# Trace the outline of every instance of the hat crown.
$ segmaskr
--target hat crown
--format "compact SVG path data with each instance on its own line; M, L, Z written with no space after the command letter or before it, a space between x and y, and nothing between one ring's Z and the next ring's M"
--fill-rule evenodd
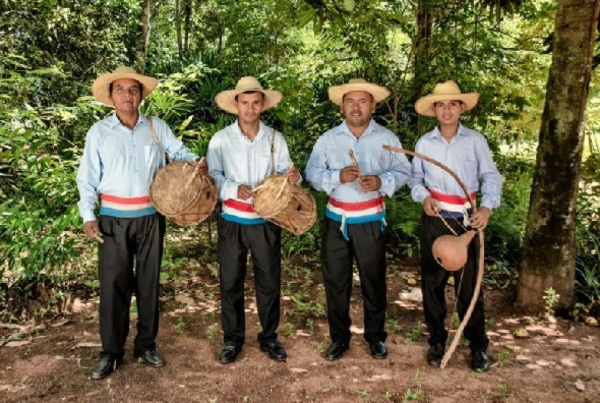
M260 83L257 79L251 76L245 76L247 77L242 77L238 82L235 88L236 90L249 91L255 90L258 91L263 91L264 89Z
M450 80L445 82L436 84L433 91L432 95L458 95L462 93L458 85L454 81Z
M134 68L125 66L119 66L111 73L116 74L138 74L136 70Z
M367 81L361 78L354 78L349 80L349 84L366 84L367 82Z

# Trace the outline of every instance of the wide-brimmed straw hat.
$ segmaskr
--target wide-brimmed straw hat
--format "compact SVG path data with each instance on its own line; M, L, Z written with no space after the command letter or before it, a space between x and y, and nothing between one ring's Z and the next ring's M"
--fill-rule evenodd
M355 91L363 91L369 93L373 96L375 104L382 101L390 95L390 91L383 87L374 83L370 83L363 79L351 79L348 83L336 86L329 87L328 91L329 99L337 105L341 105L345 94Z
M450 80L445 82L437 84L431 94L424 96L417 100L415 104L415 109L418 114L426 116L436 116L433 106L435 102L442 101L448 101L457 100L462 101L465 105L465 111L472 109L477 104L479 97L479 93L474 92L468 93L462 93L458 85L454 81Z
M234 90L226 90L221 92L215 97L215 101L220 108L227 112L238 115L237 109L235 106L235 99L240 93L249 92L260 92L264 94L264 104L261 112L269 109L277 105L283 97L281 92L274 90L265 90L257 79L251 76L241 77Z
M114 106L110 96L109 88L110 84L116 80L127 78L136 80L142 84L142 99L145 99L154 89L158 83L158 79L137 73L134 68L122 66L115 69L113 72L104 74L96 78L92 85L92 91L95 98L99 101L110 106Z

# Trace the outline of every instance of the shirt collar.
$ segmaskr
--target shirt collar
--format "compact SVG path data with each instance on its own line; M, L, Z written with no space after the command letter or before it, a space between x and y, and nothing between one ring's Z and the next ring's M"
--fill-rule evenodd
M261 121L259 119L259 129L253 141L257 140L268 134L268 135L272 135L271 131L267 130L267 126ZM249 138L242 132L237 118L236 120L232 126L233 132L237 135L241 136L247 139Z
M361 137L369 134L377 130L378 125L373 118L371 118L367 127L361 136ZM347 124L346 120L345 120L338 126L339 128L339 132L342 133L350 135L354 137L353 133L350 130Z
M118 125L122 125L119 119L116 114L116 111L113 111L112 115L110 115L108 119L109 123L109 125L111 129ZM147 125L147 121L145 116L141 113L139 113L138 120L136 127L141 123Z
M463 137L468 135L468 133L465 127L459 122L457 133L455 137L455 138L459 137ZM436 125L434 129L431 131L430 138L442 138L442 136L438 125Z

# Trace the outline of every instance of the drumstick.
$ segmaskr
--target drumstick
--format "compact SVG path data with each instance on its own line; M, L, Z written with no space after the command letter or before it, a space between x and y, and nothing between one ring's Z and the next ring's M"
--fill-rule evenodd
M105 243L104 242L104 241L102 237L102 233L94 233L94 239L101 244Z
M354 166L358 167L358 165L357 161L355 157L352 149L349 150L349 155L351 159ZM359 175L360 177L360 174Z
M352 161L353 165L357 167L358 169L358 163L356 159L352 149L349 150L349 155ZM359 174L358 176L360 179L361 175L360 170L359 168ZM367 193L366 192L363 188L363 193ZM360 183L360 180L359 181Z

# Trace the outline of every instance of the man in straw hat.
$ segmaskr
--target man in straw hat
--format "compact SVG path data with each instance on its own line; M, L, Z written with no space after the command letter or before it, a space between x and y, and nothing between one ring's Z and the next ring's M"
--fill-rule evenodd
M455 179L438 167L419 158L413 160L412 198L417 202L422 203L424 211L421 227L421 272L425 320L430 334L427 358L429 364L439 366L444 354L448 333L444 325L446 310L444 291L449 275L436 261L432 252L432 245L435 239L442 235L451 234L445 222L459 235L470 229L483 230L487 225L492 209L500 205L502 178L494 163L485 137L479 133L463 126L460 122L461 114L475 107L479 97L479 93L463 93L453 80L436 85L432 94L420 98L414 106L418 114L437 118L438 124L433 130L423 135L416 145L416 151L442 163L455 172L465 184L473 201L477 191L481 190L482 198L477 212L472 214L471 207L463 191ZM490 363L487 353L488 341L485 330L484 303L480 293L473 313L465 330L465 338L469 340L472 357L471 363L472 369L479 372L488 370ZM474 292L479 255L479 239L475 237L468 250L468 261L462 270L454 272L458 303L457 308L460 318L464 316Z
M187 149L175 136L164 121L155 117L150 118L139 113L140 102L151 93L158 83L157 79L139 74L133 68L119 67L113 72L99 76L92 85L92 92L97 100L114 108L114 113L93 125L87 134L83 155L77 177L77 184L80 195L79 210L84 222L83 229L88 238L99 240L99 263L100 295L99 312L102 349L100 359L91 376L95 380L101 379L112 373L123 359L125 342L128 334L131 296L135 291L138 312L137 333L134 343L134 357L153 368L165 366L164 358L155 350L159 319L158 306L159 277L165 229L164 217L160 216L150 202L149 189L157 170L165 163L164 151L174 160L198 161L198 157ZM207 174L206 162L196 163L199 176ZM99 196L101 201L99 222L93 212Z
M324 355L327 360L339 359L349 347L351 318L349 310L352 286L353 257L356 259L363 297L365 338L369 344L371 356L380 360L387 357L386 336L384 329L386 305L386 266L385 253L387 238L384 196L391 197L397 189L410 180L410 164L404 154L395 154L383 149L382 145L401 147L398 137L371 118L377 103L383 101L389 94L387 88L358 79L345 84L330 87L328 91L330 100L339 106L345 120L339 125L321 135L313 148L306 170L307 179L316 190L325 191L329 196L323 223L322 253L323 259L323 278L326 294L330 335L332 342Z
M215 179L222 204L218 223L220 272L221 320L224 333L224 346L218 358L221 363L226 364L235 361L245 342L244 284L248 249L252 253L255 281L257 306L261 329L258 338L261 350L267 353L270 358L277 361L285 361L287 357L286 351L276 338L280 315L281 228L259 217L253 210L253 188L274 171L286 175L290 183L300 183L301 177L292 163L286 142L282 134L264 124L260 119L261 113L277 105L283 97L279 91L267 90L253 77L242 77L234 89L223 91L216 96L215 101L222 110L238 116L236 121L214 135L209 144L207 155L211 176Z

